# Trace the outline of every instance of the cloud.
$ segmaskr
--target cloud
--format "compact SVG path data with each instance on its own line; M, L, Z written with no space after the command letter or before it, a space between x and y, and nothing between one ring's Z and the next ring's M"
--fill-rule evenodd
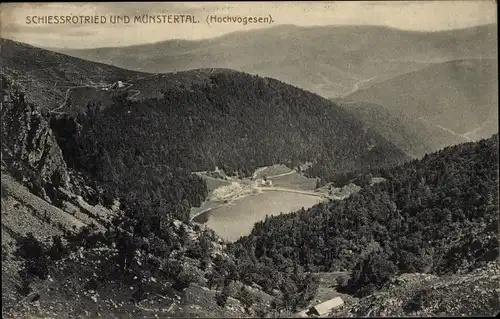
M86 29L88 30L70 30L65 33L66 36L75 37L82 37L98 35L99 34L96 30L90 29Z

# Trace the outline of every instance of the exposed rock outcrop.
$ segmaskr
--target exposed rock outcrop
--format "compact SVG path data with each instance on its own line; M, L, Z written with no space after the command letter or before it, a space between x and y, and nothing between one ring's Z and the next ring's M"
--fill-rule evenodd
M7 169L20 181L34 187L42 187L50 182L54 186L67 186L68 182L68 178L67 167L62 154L55 137L51 129L46 115L42 114L37 107L26 102L22 94L10 94L11 102L7 103L3 103L1 111L1 130L2 146L1 150L2 162L2 167Z
M391 280L380 291L361 299L358 303L333 313L333 317L363 317L367 316L382 317L416 316L420 317L437 316L496 316L500 311L500 266L497 260L484 267L467 274L439 277L427 274L404 274Z

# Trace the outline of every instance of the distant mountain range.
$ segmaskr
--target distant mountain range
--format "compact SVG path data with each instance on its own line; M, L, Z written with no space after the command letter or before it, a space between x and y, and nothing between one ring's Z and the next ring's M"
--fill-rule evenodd
M400 112L415 120L421 120L453 135L460 139L473 140L490 136L498 131L498 61L494 59L466 59L434 64L421 70L409 73L355 92L345 99L352 101L363 101L382 105L394 113Z
M428 122L407 115L403 112L397 109L389 109L381 105L369 102L362 102L350 101L339 99L332 99L338 104L359 119L369 127L393 143L408 155L414 157L421 157L426 154L439 150L446 146L467 142L468 138L453 134Z
M356 90L393 77L423 68L433 63L462 59L497 58L497 25L486 25L457 30L434 32L422 32L406 31L376 26L341 26L299 27L291 25L283 25L272 28L232 33L216 38L192 41L174 40L142 45L77 50L62 48L50 48L52 50L89 60L108 64L136 71L160 73L200 68L228 68L278 79L326 97L338 97L348 95Z

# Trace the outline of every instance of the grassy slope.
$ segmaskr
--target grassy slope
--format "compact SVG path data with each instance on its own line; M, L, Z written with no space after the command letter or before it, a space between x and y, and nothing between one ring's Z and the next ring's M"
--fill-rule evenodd
M101 82L112 83L116 81L143 75L143 73L126 70L111 66L80 59L35 47L27 44L5 39L1 39L0 45L1 49L0 67L2 75L16 82L27 95L28 101L36 103L46 109L53 109L63 102L68 88L76 86L90 85Z

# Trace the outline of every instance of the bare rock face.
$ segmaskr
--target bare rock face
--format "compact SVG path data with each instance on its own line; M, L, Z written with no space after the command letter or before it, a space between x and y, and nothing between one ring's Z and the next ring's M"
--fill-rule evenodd
M23 95L17 96L10 95L10 102L6 103L2 103L1 113L2 165L14 174L18 180L19 178L23 182L29 181L33 184L35 179L40 186L50 183L55 186L67 186L68 182L67 166L63 158L61 150L50 127L48 118L42 114L37 107L24 101Z
M498 261L494 261L485 266L467 274L438 277L433 275L425 274L404 274L395 278L388 283L379 291L362 299L357 303L332 314L333 317L359 317L372 316L381 317L416 316L420 317L441 316L494 316L500 312L500 265Z

